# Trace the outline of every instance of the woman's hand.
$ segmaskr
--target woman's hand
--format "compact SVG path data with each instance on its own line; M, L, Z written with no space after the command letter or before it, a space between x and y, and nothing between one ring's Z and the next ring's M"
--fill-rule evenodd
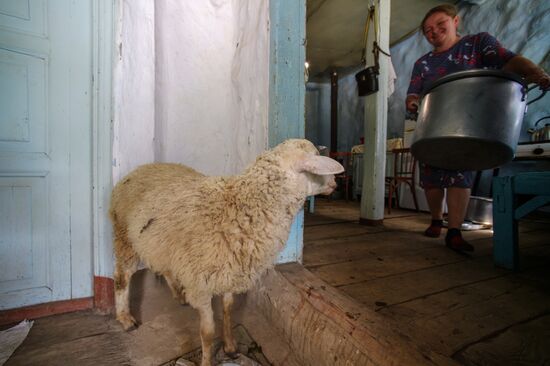
M539 68L538 72L534 73L526 78L527 83L535 83L540 86L541 90L549 90L550 88L550 77L544 70L540 69Z
M408 112L412 113L416 113L418 109L419 103L419 96L414 94L408 94L406 98L406 108Z
M525 78L525 80L528 84L535 83L539 85L541 89L546 90L550 89L550 77L544 70L534 63L528 59L519 55L517 55L512 58L504 65L502 69L506 71L518 74Z

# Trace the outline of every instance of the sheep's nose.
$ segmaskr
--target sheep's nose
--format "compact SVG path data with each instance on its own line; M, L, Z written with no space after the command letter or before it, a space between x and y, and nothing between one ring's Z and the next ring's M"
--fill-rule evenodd
M333 180L327 183L327 188L322 194L326 195L330 195L337 187L337 183Z

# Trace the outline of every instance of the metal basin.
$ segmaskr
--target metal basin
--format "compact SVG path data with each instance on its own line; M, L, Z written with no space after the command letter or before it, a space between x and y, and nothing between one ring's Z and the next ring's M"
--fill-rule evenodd
M492 226L493 222L493 203L492 199L483 197L471 196L469 202L465 218L465 220L475 223L479 224L490 225Z
M469 70L448 75L434 82L423 95L418 115L418 120L411 148L413 155L420 161L436 167L457 170L482 170L496 167L513 159L526 109L526 96L527 90L521 78L511 74L495 70Z

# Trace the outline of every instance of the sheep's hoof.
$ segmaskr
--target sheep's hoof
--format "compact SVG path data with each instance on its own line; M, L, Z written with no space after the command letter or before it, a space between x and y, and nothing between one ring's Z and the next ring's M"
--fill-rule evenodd
M239 357L239 353L237 351L233 352L227 352L224 350L226 356L233 360L238 358Z
M121 323L122 326L125 331L131 331L137 328L137 322L134 317L128 314L121 314L117 316L117 320Z
M239 357L239 353L235 346L230 347L226 347L224 344L223 350L226 356L230 358L231 359L235 359Z

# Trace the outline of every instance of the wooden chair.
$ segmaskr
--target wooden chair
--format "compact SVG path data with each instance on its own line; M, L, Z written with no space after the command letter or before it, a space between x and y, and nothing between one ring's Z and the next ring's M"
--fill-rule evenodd
M416 211L419 211L418 201L417 201L415 184L416 160L411 153L410 148L404 148L400 149L392 149L393 159L393 177L386 177L386 183L388 187L388 214L391 214L392 203L392 199L395 195L396 206L399 207L398 190L401 183L405 184L410 188L412 195Z
M331 152L329 155L331 158L339 162L344 168L344 172L339 174L335 175L335 178L339 186L345 187L344 188L346 202L349 198L349 194L350 182L352 178L352 152Z

